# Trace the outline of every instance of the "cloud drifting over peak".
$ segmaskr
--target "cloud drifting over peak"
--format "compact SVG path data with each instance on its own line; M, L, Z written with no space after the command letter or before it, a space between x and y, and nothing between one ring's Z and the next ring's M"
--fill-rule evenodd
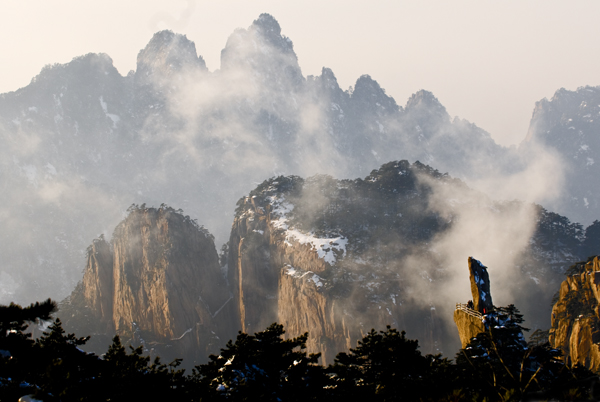
M61 298L79 279L83 251L97 234L109 233L131 203L154 205L164 203L182 209L215 234L218 248L228 237L236 201L262 181L276 175L310 176L319 173L341 178L363 177L389 160L419 160L461 178L496 197L534 201L554 195L546 189L560 189L560 161L539 146L523 156L516 150L498 146L487 133L467 121L452 118L432 94L421 90L402 108L368 75L359 77L353 90L342 91L332 70L323 69L321 76L303 76L291 40L281 34L281 28L274 18L263 14L247 29L235 30L222 53L221 69L209 72L193 43L184 36L167 31L159 32L139 54L137 71L122 78L111 65L108 57L92 55L46 69L28 87L0 99L2 155L5 166L0 183L13 190L3 196L4 216L10 216L10 230L22 227L32 228L26 237L12 237L7 229L2 235L10 240L2 246L15 258L0 269L24 287L30 275L61 272L60 279L22 291L23 300L42 294ZM531 230L531 217L524 210L506 215L475 209L440 210L440 214L455 214L459 217L453 237L439 239L439 248L462 267L469 247L451 242L456 238L471 239L495 264L510 265L511 258L493 253L493 241L517 253ZM487 227L495 236L486 244L480 230ZM22 258L33 243L32 260ZM544 177L543 172L551 165L555 174ZM516 226L504 229L508 236L499 231L502 223ZM440 190L440 197L453 196Z

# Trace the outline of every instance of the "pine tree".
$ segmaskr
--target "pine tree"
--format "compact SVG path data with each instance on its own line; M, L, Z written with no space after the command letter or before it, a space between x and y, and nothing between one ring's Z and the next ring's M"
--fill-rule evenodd
M58 307L50 298L45 301L33 303L26 307L13 303L7 306L0 304L0 382L4 385L2 391L5 397L16 400L26 391L33 388L26 384L31 384L32 370L34 366L32 362L36 361L36 351L34 347L34 342L31 338L31 333L26 332L29 324L49 320Z
M33 396L45 401L52 400L68 401L83 400L89 401L98 400L98 383L94 380L100 375L101 363L96 355L87 353L78 348L89 340L90 336L78 338L73 334L66 334L58 317L35 343L36 356L35 375L31 380L37 386Z
M162 364L158 356L151 362L150 356L144 356L143 345L136 348L129 346L129 354L118 335L113 338L113 342L104 356L101 377L99 383L103 384L104 391L106 400L181 400L186 390L185 385L184 370L177 369L182 359L177 359L169 364Z
M224 399L234 401L295 401L318 400L322 398L325 379L321 366L317 365L319 354L312 354L307 356L306 349L307 334L294 338L285 340L281 338L285 332L282 325L274 323L264 331L251 335L240 332L234 343L230 340L219 356L211 355L207 364L195 367L194 379L199 387L204 390L206 399Z
M434 395L431 381L442 382L449 378L450 362L439 355L434 356L430 355L423 356L418 349L418 341L407 339L404 331L399 332L388 325L386 331L377 332L373 329L358 343L358 347L346 353L338 353L334 365L329 367L327 371L332 374L335 381L336 391L336 397L343 400L353 397L359 399L383 401L396 401L413 400L414 396L418 395L424 400Z
M529 330L521 325L524 321L523 316L513 304L496 308L494 313L488 315L487 329L473 338L466 348L460 350L456 358L456 364L464 388L471 397L480 399L487 398L494 400L521 400L527 397L534 397L542 399L557 397L561 400L566 396L563 392L577 388L577 378L587 375L583 371L573 372L560 360L561 352L550 347L548 342L526 344L522 331Z
M50 299L45 300L47 301L33 303L26 307L22 307L18 304L12 303L8 306L0 305L0 350L4 350L12 354L18 354L21 348L29 348L33 342L31 339L31 334L25 332L30 323L38 323L42 321L50 320L52 313L57 312L57 304Z
M583 242L584 252L584 256L600 255L600 221L595 220L592 224L585 229L585 238Z

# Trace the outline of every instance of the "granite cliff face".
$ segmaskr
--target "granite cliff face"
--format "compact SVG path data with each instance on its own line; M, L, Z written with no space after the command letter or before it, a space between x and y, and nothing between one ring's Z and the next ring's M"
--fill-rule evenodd
M105 331L109 333L115 330L112 319L114 298L113 273L113 255L111 245L102 237L94 240L92 244L88 249L87 262L80 288L81 295L95 322L98 326L97 331Z
M498 224L481 234L492 240L498 230L504 236L511 220L519 224L527 214L532 221L531 237L523 238L519 247L496 257L497 247L486 252L498 262L499 269L509 270L521 279L511 284L511 301L522 308L532 328L543 328L549 325L549 303L564 268L572 258L577 258L581 241L581 227L538 206L518 203L496 203L469 188L462 182L422 164L400 161L385 164L363 179L339 180L322 174L305 179L295 176L268 179L239 201L229 242L228 278L234 289L234 298L242 330L251 334L276 321L284 325L289 336L296 336L308 331L310 352L322 352L326 361L331 361L335 353L353 346L370 328L381 328L388 324L408 331L409 335L418 338L424 352L455 350L459 341L453 325L439 318L451 316L454 301L448 300L448 283L453 283L456 270L447 258L456 246L474 249L470 240L464 244L444 241L480 228L483 217ZM487 270L473 258L469 264L477 319L468 325L479 328L480 315L493 309ZM508 254L514 255L513 259L501 259ZM462 226L471 219L472 225Z
M146 349L167 358L171 356L186 356L190 362L203 360L210 353L216 352L223 342L233 336L237 327L226 279L222 273L212 236L202 227L168 207L158 208L134 208L126 219L117 226L110 244L102 239L95 240L88 250L88 261L83 279L69 299L62 304L60 315L65 321L67 327L81 333L89 333L109 337L116 333L135 344L144 344Z
M585 262L575 264L568 272L568 277L561 285L557 300L552 309L552 325L549 338L552 347L563 350L565 362L570 365L581 364L594 371L600 370L600 310L598 304L600 297L600 258L596 256Z
M491 294L489 275L486 267L479 261L469 256L468 262L470 277L471 291L473 299L472 300L474 305L473 309L478 312L484 314L491 311L494 307Z
M411 165L404 161L387 164L364 181L336 180L328 176L317 176L305 180L298 177L280 177L266 181L239 202L229 243L228 276L235 289L235 304L240 316L243 332L257 331L274 321L283 324L290 337L309 331L308 345L309 352L321 352L325 362L331 363L336 353L352 347L372 328L382 328L387 324L411 330L428 349L440 348L444 331L434 305L416 305L406 296L410 285L403 280L399 271L401 255L408 254L408 249L433 236L445 224L432 213L427 213L425 203L427 188L418 184L417 175L421 173L443 178L440 174L421 164ZM404 216L406 226L393 224ZM422 213L409 214L411 208ZM395 202L386 201L385 197L393 197Z
M487 269L481 262L469 256L468 265L470 277L472 300L473 305L458 304L454 314L454 321L457 327L462 346L464 349L472 338L478 334L486 330L485 323L483 317L486 313L493 311L494 307L491 294L489 276Z

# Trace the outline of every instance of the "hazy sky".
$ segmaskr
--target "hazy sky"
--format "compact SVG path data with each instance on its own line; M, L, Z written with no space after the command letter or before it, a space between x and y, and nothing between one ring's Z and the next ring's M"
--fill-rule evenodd
M499 143L506 145L520 142L525 136L535 101L552 95L560 87L571 89L586 85L600 85L600 22L600 0L563 1L543 0L441 0L435 1L367 0L125 0L82 1L78 0L5 0L1 3L0 24L0 92L12 91L24 86L47 64L68 62L76 56L91 52L104 52L111 56L117 69L124 75L135 66L136 56L156 31L167 28L186 35L195 42L198 53L204 57L210 70L219 69L220 52L235 27L247 28L263 11L272 14L282 26L282 33L292 39L304 75L319 75L323 65L334 70L342 89L352 85L361 74L370 74L402 106L409 96L420 89L432 90L451 115L467 119L490 132Z

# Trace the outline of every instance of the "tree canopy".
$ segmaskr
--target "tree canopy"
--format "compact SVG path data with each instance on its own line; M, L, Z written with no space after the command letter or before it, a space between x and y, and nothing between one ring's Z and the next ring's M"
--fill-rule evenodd
M125 346L117 335L105 354L98 356L78 349L90 339L65 333L60 320L56 318L36 341L26 331L29 323L50 320L57 306L50 300L23 308L17 305L0 306L0 400L15 400L27 394L44 401L119 401L142 400L214 401L340 401L357 400L382 401L446 401L469 400L505 401L528 399L579 399L588 397L599 377L582 367L569 367L560 360L560 351L551 348L543 334L527 345L523 336L523 317L514 305L496 308L488 317L486 331L475 336L468 345L457 354L455 362L439 355L423 355L419 350L418 341L407 338L406 333L387 326L383 331L370 330L358 343L357 347L338 354L333 364L325 367L319 363L319 354L307 354L307 334L287 339L282 325L274 323L263 331L251 335L241 332L222 349L220 355L210 355L208 363L197 366L189 376L180 368L181 358L165 365L158 357L153 360L145 354L143 347Z

